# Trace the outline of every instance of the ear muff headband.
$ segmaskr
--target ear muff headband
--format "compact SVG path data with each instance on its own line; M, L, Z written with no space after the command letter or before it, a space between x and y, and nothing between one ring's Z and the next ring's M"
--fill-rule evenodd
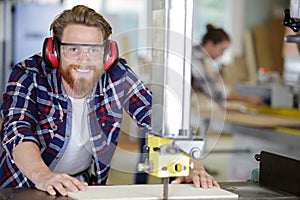
M42 57L47 66L51 67L52 68L58 68L59 64L60 55L59 54L59 45L57 39L56 39L52 37L47 37L49 38L45 38L43 45L43 48Z

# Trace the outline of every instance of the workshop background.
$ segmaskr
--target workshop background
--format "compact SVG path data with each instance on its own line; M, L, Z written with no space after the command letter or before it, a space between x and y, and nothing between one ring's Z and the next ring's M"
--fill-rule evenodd
M272 77L272 83L288 88L287 95L284 102L288 107L298 109L298 91L300 67L300 58L296 44L284 42L284 36L288 34L295 34L288 28L282 25L284 9L289 7L290 0L194 0L193 39L195 44L199 42L206 29L206 24L211 23L218 27L224 28L230 35L232 39L232 45L223 58L218 61L228 91L233 93L246 91L247 84L262 86L261 76ZM77 4L84 4L93 8L103 14L111 23L113 30L112 38L118 42L122 55L127 59L129 64L145 83L151 81L151 69L149 62L152 53L145 48L144 50L136 50L140 47L150 46L151 36L147 29L152 26L152 14L151 6L152 0L56 0L0 0L0 93L2 94L12 65L21 60L41 50L43 39L51 35L48 27L56 15L65 8L70 8ZM253 156L263 150L274 152L297 158L299 158L300 146L294 145L295 141L286 139L289 134L299 138L300 134L296 131L284 134L276 134L276 137L259 137L259 131L263 132L264 128L253 129L258 134L252 134L252 132L240 134L239 131L222 131L222 134L209 134L213 139L207 141L213 141L211 150L201 161L217 181L245 181L250 178L252 170L257 169L259 164ZM137 171L137 165L139 158L138 128L127 116L123 121L122 131L118 148L113 161L112 170L109 177L109 184L129 184L134 183L134 176ZM271 89L265 85L262 90L257 91L265 95ZM275 97L267 96L269 102L276 101L272 98L282 98L282 93ZM157 178L149 177L149 182L153 183L160 182ZM198 117L192 117L192 122L198 123ZM241 105L227 104L233 107ZM255 115L252 120L256 120ZM291 98L287 98L290 94Z

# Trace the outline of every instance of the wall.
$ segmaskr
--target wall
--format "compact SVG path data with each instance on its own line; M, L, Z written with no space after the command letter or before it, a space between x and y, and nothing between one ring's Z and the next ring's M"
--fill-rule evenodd
M270 16L274 14L278 16L282 16L283 18L283 9L288 8L289 6L289 0L244 0L245 2L245 12L244 16L245 28L251 30L255 25L260 24L265 24Z

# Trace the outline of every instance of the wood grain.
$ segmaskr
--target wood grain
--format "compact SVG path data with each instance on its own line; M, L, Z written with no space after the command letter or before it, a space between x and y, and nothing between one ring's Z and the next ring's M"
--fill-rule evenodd
M81 191L77 193L73 193L69 192L68 197L73 199L88 200L122 200L126 199L135 200L153 200L162 199L163 195L163 184L149 184L145 185L141 184L142 185L125 185L103 186L89 186L86 191ZM196 188L191 184L169 184L169 199L238 199L238 195L220 188L215 188L217 187L206 189L200 188Z

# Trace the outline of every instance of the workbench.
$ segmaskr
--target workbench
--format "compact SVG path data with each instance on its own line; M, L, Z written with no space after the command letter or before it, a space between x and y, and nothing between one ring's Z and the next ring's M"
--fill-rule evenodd
M195 94L192 99L191 114L192 126L200 126L200 137L207 137L207 131L213 131L219 133L229 133L235 135L242 135L252 137L259 140L260 139L271 142L279 143L299 150L300 153L300 110L285 108L273 108L266 106L251 106L240 102L228 101L222 106L213 102L203 94Z
M262 199L267 200L281 200L285 199L294 200L300 200L300 197L288 194L280 191L276 191L263 187L256 183L250 182L221 182L220 184L221 188L239 195L238 199L245 200L258 200ZM68 197L56 196L51 196L44 192L34 189L30 189L21 188L17 189L0 189L0 199L11 200L21 199L40 200L50 199L53 200L68 200Z
M218 131L222 128L222 132L234 134L240 134L270 141L283 143L291 147L299 148L300 140L300 119L296 118L292 118L281 116L276 115L260 114L246 113L242 113L235 111L225 111L225 119L223 114L219 115L214 115L213 119L208 113L202 112L201 117L202 125L206 131L208 129Z
M255 159L255 155L263 151L267 151L294 158L300 160L300 110L292 109L271 108L266 106L244 106L246 104L234 102L235 103L228 102L225 108L214 104L209 100L200 97L193 102L194 108L192 106L191 115L194 120L194 127L199 127L199 135L207 140L206 144L210 144L204 155L211 154L206 157L213 157L216 153L226 155L228 157L224 166L226 166L226 171L221 172L226 175L225 181L231 181L238 182L247 181L250 177L252 170L258 168L259 163ZM228 144L223 150L220 144L216 150L213 145L223 133L225 139L229 134L232 148L228 148ZM214 166L210 166L213 171L221 170Z

